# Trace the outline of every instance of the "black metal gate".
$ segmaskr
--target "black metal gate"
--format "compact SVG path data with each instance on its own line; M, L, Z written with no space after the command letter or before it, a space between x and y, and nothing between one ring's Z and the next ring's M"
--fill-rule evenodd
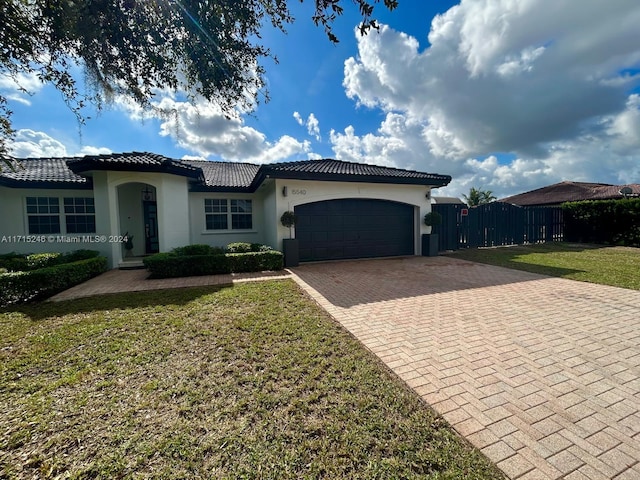
M455 204L436 204L432 206L433 210L441 214L443 220L441 224L433 228L433 233L439 234L439 251L456 250L455 249L499 246L557 241L562 241L564 237L564 225L561 207L523 207L501 202L494 202L487 204L470 208L465 205Z

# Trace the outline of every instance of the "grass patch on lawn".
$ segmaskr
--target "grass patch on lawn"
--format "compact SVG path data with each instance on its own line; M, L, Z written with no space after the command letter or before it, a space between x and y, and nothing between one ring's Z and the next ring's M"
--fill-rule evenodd
M195 288L110 295L58 303L41 303L0 313L0 478L222 478L290 479L311 478L389 479L398 478L477 479L503 478L499 471L451 430L447 424L289 280L219 287Z
M629 247L609 247L579 244L559 243L547 243L546 244L506 247L460 250L452 254L455 257L476 262L495 265L547 275L600 284L640 290L640 249Z

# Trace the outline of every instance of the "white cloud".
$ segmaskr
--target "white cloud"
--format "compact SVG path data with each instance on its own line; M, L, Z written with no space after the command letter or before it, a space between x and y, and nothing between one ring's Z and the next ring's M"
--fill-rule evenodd
M198 155L184 155L180 158L183 160L205 160L207 159L203 157Z
M43 86L42 82L40 81L35 73L28 74L20 73L14 78L5 74L0 74L0 91L8 100L18 102L27 105L31 105L30 96L38 92Z
M302 117L297 111L294 111L293 116L299 125L307 127L307 131L309 135L314 137L317 141L321 141L319 122L314 113L310 113L306 121Z
M411 168L420 165L423 169L429 164L428 160L425 156L427 146L421 136L422 126L403 115L388 113L386 118L382 123L376 134L369 133L362 136L356 136L354 127L350 125L342 133L330 130L330 139L336 157L343 160L365 163L371 163L384 166ZM427 153L427 157L433 157Z
M640 66L640 7L626 0L568 2L553 0L464 0L458 5L433 19L428 38L431 45L421 51L417 39L385 26L366 36L356 34L359 55L345 60L343 84L347 95L361 105L382 110L388 115L376 133L357 136L351 126L342 133L331 132L330 140L337 155L374 163L387 163L453 175L452 189L467 191L469 186L483 186L505 195L561 180L636 181L640 160L640 97L629 92L640 83L640 76L629 73ZM493 152L510 152L509 160L499 160Z
M320 135L319 122L313 113L310 113L306 123L307 127L308 134L316 138L317 141L320 141L321 139Z
M72 153L72 156L99 155L113 153L110 149L105 147L83 146L79 151Z
M160 127L160 135L171 137L179 145L204 157L215 155L229 161L241 161L257 163L268 163L285 160L297 155L304 154L307 158L311 153L311 144L307 141L301 142L288 135L284 135L274 142L268 141L265 134L244 124L243 120L239 115L234 118L227 118L216 104L202 101L198 106L166 97L155 105L167 113L163 118Z
M10 151L11 155L18 158L59 157L106 154L111 153L109 149L102 147L85 146L78 150L69 152L67 148L63 143L43 132L26 129L21 129L16 132L15 139L10 145Z

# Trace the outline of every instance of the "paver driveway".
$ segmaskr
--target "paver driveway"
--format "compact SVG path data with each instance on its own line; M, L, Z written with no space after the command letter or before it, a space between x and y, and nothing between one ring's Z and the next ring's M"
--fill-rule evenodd
M640 292L548 277L444 257L412 258L309 264L293 269L295 279L331 314L411 386L465 437L478 447L512 479L640 479Z

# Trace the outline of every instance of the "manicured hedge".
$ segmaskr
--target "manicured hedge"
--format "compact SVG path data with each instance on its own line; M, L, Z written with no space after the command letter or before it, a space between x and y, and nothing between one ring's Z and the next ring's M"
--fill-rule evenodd
M279 251L271 250L272 251L240 253L228 253L226 256L231 272L250 272L276 270L282 270L284 266L283 254Z
M181 247L176 247L171 251L176 255L181 255L185 256L192 255L211 255L224 254L226 250L222 247L213 247L209 245L205 244L194 244Z
M21 271L29 271L77 261L97 257L100 252L93 250L78 250L62 254L50 252L48 253L24 254L12 253L0 255L0 268L4 268L10 271L16 272Z
M587 201L566 203L562 205L565 224L565 241L619 245L640 247L640 199L624 199L621 200Z
M238 253L259 252L270 251L273 249L271 247L258 243L238 242L230 243L226 246L226 253Z
M281 252L273 250L261 252L235 253L204 255L179 255L175 253L160 253L143 258L144 265L151 272L151 278L170 278L174 277L208 275L230 273L272 270L281 270L283 266L283 256Z
M150 271L152 278L165 278L206 275L230 273L231 271L225 254L209 255L178 255L171 253L159 253L143 258L143 265Z
M107 258L97 256L96 257L28 271L12 272L0 274L0 306L14 304L48 297L89 279L107 270Z

